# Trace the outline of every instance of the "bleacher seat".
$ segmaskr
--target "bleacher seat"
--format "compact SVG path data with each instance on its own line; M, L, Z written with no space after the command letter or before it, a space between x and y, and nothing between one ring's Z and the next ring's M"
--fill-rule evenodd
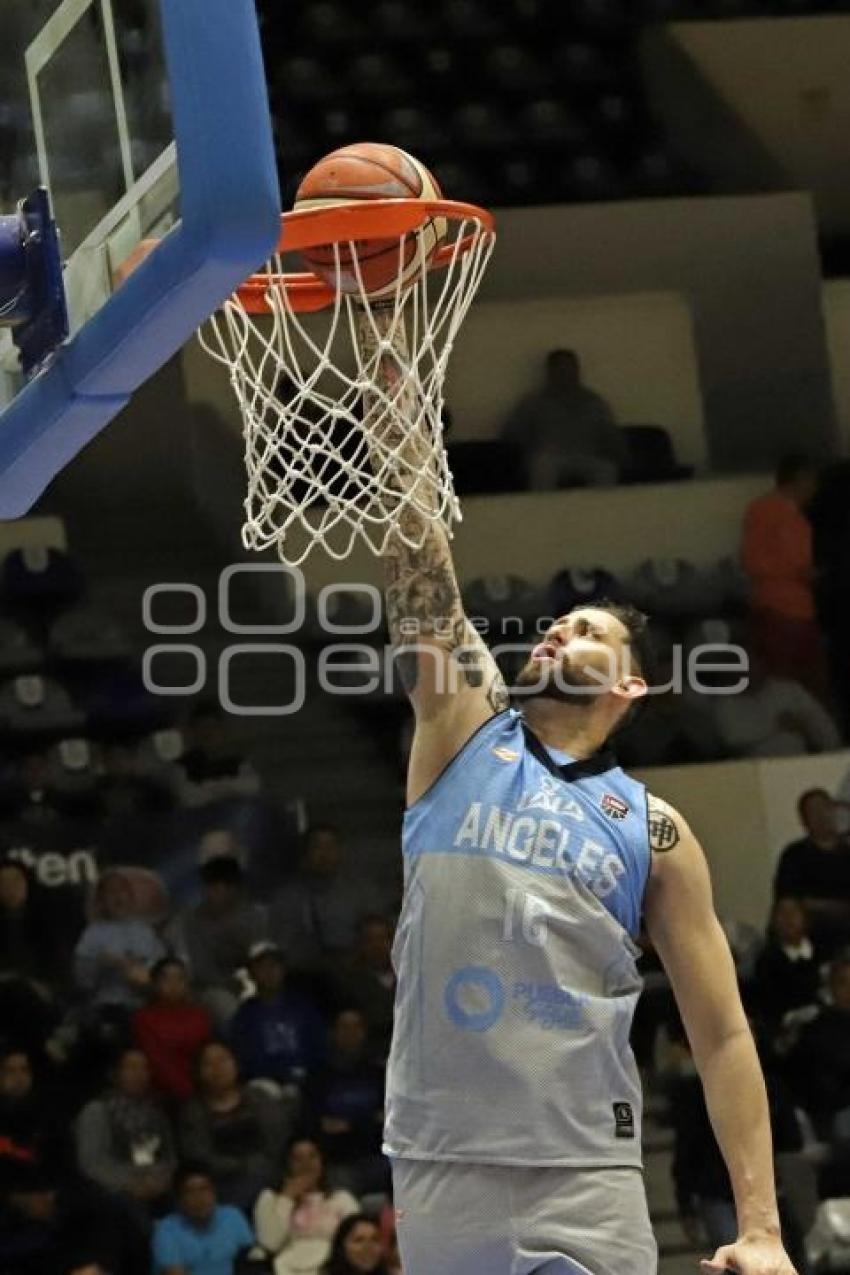
M537 95L546 89L551 80L551 73L544 62L519 43L497 45L486 52L483 61L483 73L492 90L508 97Z
M611 144L621 146L635 139L641 130L640 106L633 95L618 91L607 91L587 106L587 116L598 137L603 138Z
M409 0L383 0L375 6L371 18L371 28L376 44L383 45L406 45L420 46L435 34L436 26L431 12L426 13L418 12L409 4Z
M505 19L499 7L494 5L488 0L442 0L439 10L441 29L447 31L453 40L469 41L479 48L486 44L492 44L504 35L506 27Z
M381 52L368 52L352 58L347 75L349 90L354 96L376 102L396 102L403 105L415 97L411 73L395 54Z
M609 571L601 567L582 568L576 567L562 569L554 576L547 589L547 608L550 614L556 618L565 615L578 606L589 606L604 599L613 602L625 602L626 594L622 585Z
M523 457L514 445L498 439L462 441L448 445L448 458L457 493L462 496L475 494L507 492L519 490L525 486Z
M11 550L2 563L2 595L6 606L47 613L73 602L80 596L83 588L83 579L78 567L68 555L59 549L34 546Z
M49 749L47 759L50 785L62 799L64 809L69 813L85 813L97 806L98 765L96 753L90 741L82 736L62 739Z
M11 620L0 618L0 676L8 676L14 674L38 671L44 663L44 652L41 646L33 640L26 627Z
M51 626L48 637L48 651L52 658L63 663L87 663L96 664L128 661L133 655L133 647L121 621L100 607L83 604L62 613Z
M575 113L562 101L556 98L536 98L525 105L518 116L522 138L534 148L556 150L559 155L581 149L589 141L587 127Z
M683 559L647 559L624 579L623 586L628 597L641 609L652 615L664 618L679 619L685 617L703 615L705 606L700 573L695 565L684 560Z
M0 728L11 735L22 737L73 735L81 729L85 720L83 713L74 705L67 689L54 679L36 674L24 674L0 686Z
M655 144L638 149L632 160L630 178L635 195L650 198L660 198L685 193L686 184L682 169L675 157L662 145Z
M139 735L168 723L174 711L172 703L165 697L152 694L145 689L140 673L136 669L116 665L98 673L79 694L90 733L96 737L119 738Z
M468 616L482 619L501 632L501 626L507 620L518 620L523 628L535 622L545 609L545 600L540 590L523 578L512 574L506 575L495 573L486 577L481 577L470 581L463 591L464 606ZM504 630L504 636L508 638L518 636L518 625L514 624Z
M494 102L482 100L462 104L455 111L450 122L451 131L461 146L468 150L484 153L489 152L502 152L513 145L517 138L517 129L509 114Z
M299 56L286 58L271 68L273 102L282 99L288 106L306 103L326 103L336 99L345 91L344 81L332 71L326 60L316 57Z
M493 202L494 187L492 176L488 177L470 157L459 159L438 160L432 167L432 171L441 189L447 198L453 198L480 205L487 205Z
M501 159L496 170L496 174L502 196L502 201L512 205L530 205L541 201L553 187L549 168L542 159L521 154L507 156ZM516 489L518 479L514 478L509 489Z
M621 42L629 38L633 30L633 24L631 16L631 0L567 0L562 6L571 27L580 31L595 43L602 42Z
M619 169L605 154L599 151L585 150L570 158L559 169L557 175L557 187L561 198L568 202L584 202L615 200L625 197L627 188Z
M302 631L309 639L323 645L353 642L360 644L382 644L384 637L383 604L378 605L361 590L339 588L323 597L321 615L315 598L311 598L307 609L308 619Z
M352 15L351 10L348 6L330 2L330 0L314 0L301 6L300 25L306 47L312 51L325 47L337 50L354 48L361 43L363 36L362 26Z
M553 49L550 56L552 65L561 83L562 92L574 97L594 95L617 87L619 78L616 63L600 49L586 42L571 41L561 46Z
M448 131L436 123L433 110L406 105L393 107L382 115L376 131L376 139L388 141L415 155L431 166L438 157L450 152L452 144Z
M647 424L633 424L622 426L629 448L629 458L626 467L621 475L621 481L628 484L655 482L679 481L692 477L693 467L679 465L676 459L671 438L667 430L660 426Z
M442 43L426 46L421 52L417 65L416 77L424 100L440 105L440 116L444 128L443 112L447 104L462 100L468 93L468 70L461 50Z

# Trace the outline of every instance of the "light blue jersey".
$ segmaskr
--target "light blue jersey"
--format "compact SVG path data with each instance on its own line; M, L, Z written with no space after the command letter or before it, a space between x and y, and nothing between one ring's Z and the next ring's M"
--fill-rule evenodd
M640 1083L629 1043L631 1021L642 984L636 965L641 906L651 862L645 788L619 770L610 753L580 762L542 746L515 710L507 710L483 725L426 793L406 812L403 837L405 898L392 955L398 979L394 1036L388 1071L385 1152L392 1157L500 1164L565 1166L640 1165Z

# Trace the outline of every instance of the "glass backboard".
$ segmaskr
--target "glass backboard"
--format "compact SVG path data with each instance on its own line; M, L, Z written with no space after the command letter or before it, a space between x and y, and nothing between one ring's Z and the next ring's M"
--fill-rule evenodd
M58 230L69 334L24 376L0 296L0 518L20 516L66 462L118 413L136 388L171 357L228 294L270 255L280 234L280 191L255 0L0 0L0 217L15 222L16 206L40 184L48 189Z
M17 201L39 184L47 186L59 231L71 336L80 329L110 297L117 283L116 271L143 238L162 236L179 218L179 180L159 0L3 0L4 39L0 44L0 75L6 90L4 139L0 151L0 212L13 212ZM9 331L0 331L6 384L0 390L0 406L20 389L20 374Z

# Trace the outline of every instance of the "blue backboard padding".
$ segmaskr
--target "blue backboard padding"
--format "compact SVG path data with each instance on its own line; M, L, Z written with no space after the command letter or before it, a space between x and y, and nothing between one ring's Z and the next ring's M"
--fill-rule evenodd
M160 0L181 184L181 221L80 332L58 351L52 363L22 391L0 419L0 518L14 518L25 514L57 472L121 410L134 390L176 353L208 315L273 251L280 233L280 195L265 78L254 0Z

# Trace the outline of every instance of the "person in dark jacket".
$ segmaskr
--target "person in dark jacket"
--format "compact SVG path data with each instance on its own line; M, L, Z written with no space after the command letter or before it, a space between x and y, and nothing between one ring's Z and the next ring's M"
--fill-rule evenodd
M207 1165L222 1202L250 1210L258 1193L279 1178L287 1143L292 1134L294 1113L291 1105L271 1096L259 1087L241 1085L236 1059L230 1048L221 1042L211 1041L201 1048L197 1058L197 1095L182 1106L179 1129L179 1143L183 1158Z
M63 909L62 914L50 903L47 892L39 887L32 873L24 864L13 858L2 858L0 862L0 1033L13 1024L15 1041L38 1053L57 1022L56 994L67 979L71 946L76 936L69 933L69 919L73 910Z
M778 898L772 908L767 941L755 963L753 993L762 1015L774 1031L779 1026L785 1014L805 1006L818 1004L822 957L809 935L805 905L795 897Z
M37 1168L48 1168L59 1180L70 1181L75 1175L74 1155L66 1120L62 1120L59 1108L61 1093L57 1087L45 1084L46 1065L37 1066L38 1061L24 1049L12 1044L0 1053L0 1164L7 1162L28 1164Z
M824 789L812 789L803 793L798 800L798 813L806 835L785 847L779 862L774 882L774 898L793 896L803 900L806 905L811 933L830 956L850 941L850 842L839 826L839 806Z
M0 1167L0 1270L5 1275L123 1275L150 1275L150 1251L126 1225L123 1213L95 1188L59 1181L49 1167L4 1162Z
M381 1154L385 1085L385 1069L373 1061L368 1050L368 1034L364 1016L357 1010L342 1010L333 1021L329 1058L306 1091L306 1104L317 1119L319 1141L336 1184L344 1186L356 1196L388 1191L390 1187L388 1162Z
M249 954L248 970L257 992L241 1004L231 1023L230 1035L243 1079L248 1080L257 1078L272 1079L282 1085L299 1087L324 1057L325 1025L316 1007L301 994L291 993L286 986L286 969L282 952L271 942L261 942L253 946Z
M827 1140L833 1136L835 1119L840 1113L850 1109L850 950L835 958L830 967L829 984L831 1004L823 1007L817 1017L803 1028L798 1041L788 1060L790 1073L798 1100L811 1117L820 1135Z

